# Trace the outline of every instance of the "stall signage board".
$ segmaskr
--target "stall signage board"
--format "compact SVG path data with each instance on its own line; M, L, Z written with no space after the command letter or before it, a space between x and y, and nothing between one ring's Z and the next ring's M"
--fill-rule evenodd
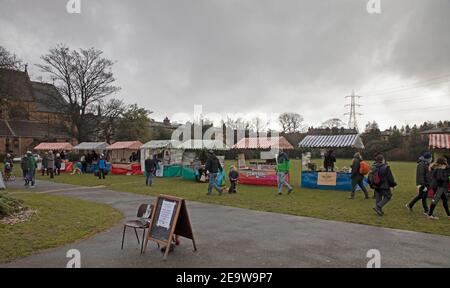
M337 180L337 173L335 172L319 172L318 174L317 183L318 185L329 186L336 186Z
M187 209L186 204L184 199L166 195L159 195L156 201L155 208L152 212L151 222L147 234L145 242L145 248L147 245L148 241L153 241L166 247L164 257L165 261L170 250L169 248L172 242L174 235L181 236L192 240L195 252L197 250Z

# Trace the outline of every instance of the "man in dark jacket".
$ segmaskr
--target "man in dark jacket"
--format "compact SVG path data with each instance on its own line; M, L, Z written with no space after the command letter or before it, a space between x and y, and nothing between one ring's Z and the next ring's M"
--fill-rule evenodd
M25 153L21 159L21 165L22 173L25 183L25 184L23 185L28 186L29 182L27 177L28 173L28 160L27 153L26 155Z
M150 156L145 160L145 164L146 182L146 186L152 186L152 184L153 174L155 173L157 166L156 160L152 157Z
M41 170L42 176L44 176L46 172L47 176L49 175L48 166L48 154L49 153L45 152L43 157L42 159L41 166Z
M397 183L396 183L390 167L385 163L383 155L379 154L376 158L376 162L372 168L371 174L369 177L369 183L375 191L376 200L376 204L373 210L380 216L384 215L382 208L391 200L392 196L391 189L397 186Z
M418 195L415 197L407 204L405 206L411 213L415 204L420 200L421 200L424 212L427 216L429 211L427 203L428 191L430 187L431 176L429 171L429 167L431 163L432 159L432 155L430 152L426 152L418 159L416 173L416 181L417 191Z
M354 199L357 186L358 185L364 193L365 195L365 199L369 199L368 191L367 190L364 184L364 177L365 176L360 173L360 164L362 160L361 154L359 152L355 153L351 167L351 171L352 189L349 199Z
M334 172L334 164L336 161L336 159L333 154L333 150L329 150L326 154L324 158L324 167L327 172Z
M439 201L442 200L443 206L449 220L450 218L450 214L447 195L449 179L449 166L446 158L440 158L431 166L432 170L431 175L432 182L431 186L436 192L429 209L428 215L429 219L438 220L438 217L434 216L433 213Z
M216 156L212 150L208 151L208 158L205 165L205 169L209 172L209 180L208 191L207 195L211 195L213 187L214 188L219 192L219 195L223 195L222 194L223 189L217 185L216 181L217 177L217 174L223 170L219 160Z

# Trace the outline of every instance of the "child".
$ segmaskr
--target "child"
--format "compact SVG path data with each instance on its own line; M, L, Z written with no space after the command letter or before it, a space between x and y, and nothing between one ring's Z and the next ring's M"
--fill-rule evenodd
M239 177L239 175L237 171L236 170L235 166L231 166L230 169L229 175L230 186L229 193L237 193L237 185Z
M82 173L82 163L80 162L76 162L74 166L73 172L70 174L75 175L81 175Z

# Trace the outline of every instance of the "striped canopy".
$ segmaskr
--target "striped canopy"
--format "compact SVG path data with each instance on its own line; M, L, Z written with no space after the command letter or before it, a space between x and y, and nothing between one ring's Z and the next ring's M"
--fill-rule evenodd
M295 149L283 136L279 137L258 137L244 138L238 141L232 148L239 149L265 149L278 148L288 150Z
M138 150L142 145L143 144L139 141L118 141L120 142L115 142L115 143L107 147L106 150Z
M357 134L351 134L347 135L308 135L299 143L299 147L304 148L345 148L349 147L353 148L364 149L364 145L359 135Z
M73 149L73 147L70 143L64 142L45 142L41 143L34 148L34 150L46 151L53 150L61 150L68 151Z
M450 134L430 134L429 137L429 148L432 149L450 149Z

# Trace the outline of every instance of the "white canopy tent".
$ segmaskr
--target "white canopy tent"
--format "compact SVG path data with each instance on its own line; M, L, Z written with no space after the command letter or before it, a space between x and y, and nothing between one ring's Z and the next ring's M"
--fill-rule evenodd
M141 162L141 168L144 172L145 164L145 160L150 156L161 153L165 155L167 154L169 158L167 162L172 163L181 162L177 164L181 164L182 151L179 147L180 142L175 140L152 140L140 146ZM160 159L163 160L165 159Z
M104 151L109 145L108 143L104 142L82 142L74 147L73 150L84 151Z

